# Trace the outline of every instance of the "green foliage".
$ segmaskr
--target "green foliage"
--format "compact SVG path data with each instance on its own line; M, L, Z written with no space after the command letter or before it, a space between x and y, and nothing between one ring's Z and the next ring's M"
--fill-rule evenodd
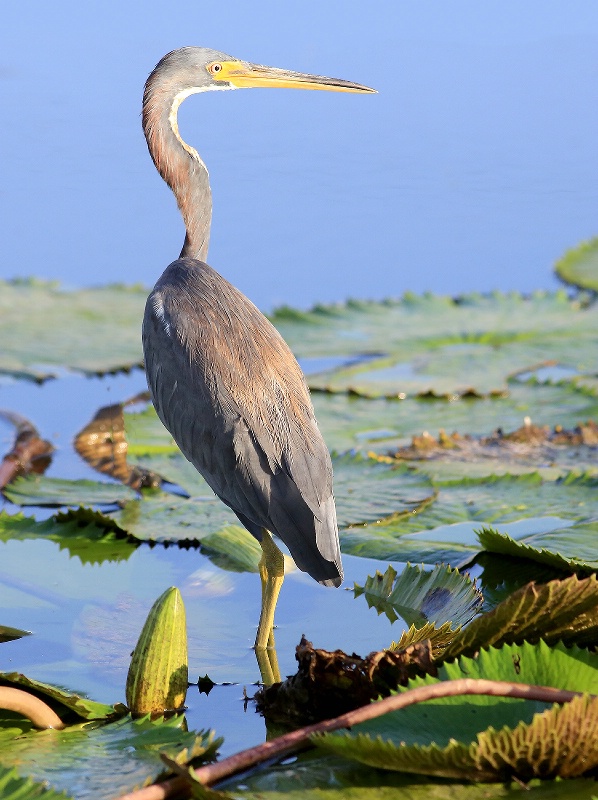
M502 780L514 777L527 780L533 777L578 777L598 766L598 751L595 744L598 727L598 701L583 697L561 709L545 711L548 704L536 701L478 695L440 698L393 712L353 727L350 732L327 734L313 738L316 744L328 751L379 768L467 780ZM597 657L585 651L560 645L550 648L542 642L536 645L526 643L481 651L476 659L462 658L439 669L438 678L428 677L410 681L408 689L463 677L536 684L596 693L598 689ZM588 739L578 737L581 730L588 732ZM538 752L546 754L539 760Z
M24 778L20 777L15 769L0 766L0 796L5 800L35 800L39 797L42 800L69 800L70 796L63 792L59 792L47 787L45 784L36 783L29 778Z
M596 547L598 532L598 521L576 524L566 528L554 530L544 534L538 534L518 541L507 535L491 528L484 528L477 534L481 547L488 551L518 558L529 559L565 571L586 572L598 570L598 553Z
M582 289L588 289L594 292L598 292L598 236L567 251L555 265L555 273L562 281Z
M398 578L397 573L391 565L383 576L378 570L374 576L368 576L363 587L356 584L354 588L355 597L364 595L369 607L373 607L380 613L385 613L392 624L400 617L410 625L422 625L428 623L433 623L439 626L449 622L454 629L469 622L480 609L483 597L470 578L447 566L440 564L430 571L408 564Z

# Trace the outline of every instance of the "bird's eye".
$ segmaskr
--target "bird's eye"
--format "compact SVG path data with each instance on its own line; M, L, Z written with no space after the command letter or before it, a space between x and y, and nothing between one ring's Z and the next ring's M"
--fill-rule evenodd
M215 75L218 73L222 71L222 64L221 64L217 62L213 62L215 63L211 63L208 67L208 72L209 70L210 74Z

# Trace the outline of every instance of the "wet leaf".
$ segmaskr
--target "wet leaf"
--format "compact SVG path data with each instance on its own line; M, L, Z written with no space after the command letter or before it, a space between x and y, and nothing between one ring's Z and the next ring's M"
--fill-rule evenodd
M497 644L530 641L537 641L541 638L548 643L561 641L586 646L595 646L598 642L598 582L595 575L581 579L574 575L562 580L554 580L542 585L529 584L516 591L493 610L478 617L456 635L443 654L443 659L449 659L462 655L472 655L481 649Z
M58 543L61 549L67 550L71 556L77 556L82 563L98 564L107 561L117 561L126 560L138 546L113 520L102 514L88 509L77 509L62 513L58 513L46 520L38 521L21 513L10 515L0 510L0 541L38 539L47 539Z
M19 478L9 486L5 488L4 493L9 500L17 505L36 506L64 506L95 505L109 505L130 500L137 497L137 493L128 487L115 483L104 483L87 480L69 480L54 478L30 476L26 478Z
M384 575L377 571L374 576L368 576L363 587L356 584L354 588L355 598L363 594L369 606L375 608L379 614L385 613L392 624L400 617L410 625L421 626L427 623L435 623L438 627L448 621L454 629L466 624L479 612L483 599L482 594L468 576L442 564L438 565L430 572L408 563L399 577L393 567L389 566Z
M41 783L36 783L29 778L24 778L19 775L15 769L0 766L0 796L5 800L35 800L40 797L43 800L69 800L70 796L63 792L58 792Z
M20 771L28 774L37 780L46 780L59 789L66 788L76 797L116 797L132 788L154 780L165 771L159 754L163 752L176 759L182 749L193 753L195 760L212 760L222 740L215 740L213 732L187 731L185 717L180 715L167 719L160 717L152 721L148 716L135 721L128 715L108 724L86 723L59 731L27 731L13 726L12 730L4 730L0 720L0 763L18 762Z
M594 729L598 730L598 699L589 703L587 697L554 712L550 709L542 720L533 714L542 714L549 704L536 701L478 695L442 698L390 713L369 722L354 726L349 733L318 736L314 742L329 751L381 768L469 780L502 780L514 776L525 780L534 777L572 777L583 774L598 765ZM560 644L553 648L542 642L534 646L528 643L481 651L477 659L462 658L441 668L437 677L416 678L409 682L409 688L462 677L520 682L595 693L598 689L597 657L585 651ZM580 739L579 730L587 727L590 739ZM515 727L525 722L527 727L508 732L503 726ZM539 749L551 758L537 759Z
M477 533L481 546L485 551L521 558L529 559L563 571L588 572L598 570L598 548L596 543L598 534L598 521L582 523L548 533L535 535L518 541L507 535L491 528L484 528Z
M555 266L555 273L564 282L580 288L598 292L598 238L593 238L567 251Z
M43 474L51 462L54 447L49 441L41 439L37 430L30 421L18 414L0 410L0 416L13 424L16 430L16 436L12 449L5 455L0 467L0 488L4 488L9 483L14 480L17 475L25 475L30 473Z
M11 686L24 689L38 696L50 705L59 715L67 710L77 715L80 719L89 720L106 720L121 716L126 713L126 709L122 704L110 705L99 703L57 687L29 678L22 674L14 672L1 672L0 677L0 685Z
M260 771L231 780L222 785L223 791L236 800L524 800L588 800L595 791L595 783L591 778L550 782L534 780L527 784L464 784L445 781L435 781L412 774L383 771L316 750L301 754L296 758Z

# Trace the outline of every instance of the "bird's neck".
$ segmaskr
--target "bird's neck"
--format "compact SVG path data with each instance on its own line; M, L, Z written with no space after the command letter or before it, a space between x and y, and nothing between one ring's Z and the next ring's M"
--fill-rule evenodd
M186 237L180 257L188 257L205 261L207 257L211 220L212 202L207 168L196 151L182 140L178 130L177 114L179 105L192 91L178 91L169 87L151 86L148 82L144 96L142 115L143 129L151 156L158 171L174 193L186 227Z

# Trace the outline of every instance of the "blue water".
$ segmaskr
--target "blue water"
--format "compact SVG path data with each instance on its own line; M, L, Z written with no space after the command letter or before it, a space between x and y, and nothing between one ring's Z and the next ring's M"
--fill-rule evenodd
M598 132L598 4L590 0L570 4L547 0L380 2L371 7L351 0L310 6L264 1L257 5L231 0L226 7L182 0L172 3L61 0L53 4L25 1L3 5L0 68L2 183L0 190L1 277L35 274L75 286L117 281L152 283L180 249L183 233L175 203L151 164L141 133L139 114L144 79L164 52L184 44L203 44L252 61L350 78L376 87L380 94L368 96L289 91L214 92L187 100L180 112L181 134L198 148L210 170L216 204L209 262L266 310L282 302L304 307L313 303L430 290L452 294L473 290L551 288L551 266L567 247L598 233L598 162L595 149Z

